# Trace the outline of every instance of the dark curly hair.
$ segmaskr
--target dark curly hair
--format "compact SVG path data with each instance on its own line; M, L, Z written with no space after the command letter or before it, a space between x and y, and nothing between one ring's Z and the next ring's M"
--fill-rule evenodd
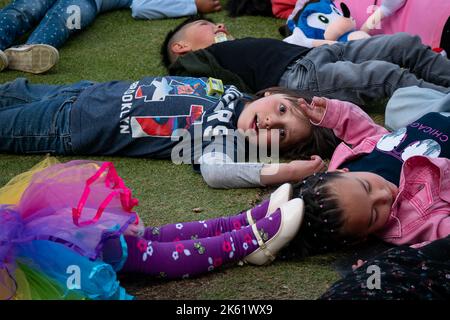
M342 172L328 172L314 174L294 186L294 196L304 199L305 213L302 225L297 235L290 244L283 254L286 257L303 257L311 255L335 251L344 247L358 243L361 239L356 235L347 234L344 230L345 218L338 202L338 196L334 190L330 188L330 184L337 179L344 177Z

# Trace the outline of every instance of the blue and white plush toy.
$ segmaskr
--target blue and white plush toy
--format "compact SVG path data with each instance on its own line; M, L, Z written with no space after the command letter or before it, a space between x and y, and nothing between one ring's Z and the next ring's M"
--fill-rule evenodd
M294 9L287 21L287 28L292 34L283 41L307 47L316 47L325 44L331 44L337 42L348 42L346 41L361 39L370 37L370 35L363 31L356 30L356 22L351 16L350 11L344 3L340 3L342 11L337 8L332 0L298 0Z

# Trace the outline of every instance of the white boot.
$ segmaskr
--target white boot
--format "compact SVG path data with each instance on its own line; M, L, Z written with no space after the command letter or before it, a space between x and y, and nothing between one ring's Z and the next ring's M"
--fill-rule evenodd
M304 214L304 203L302 199L296 198L280 206L281 216L281 222L277 233L266 242L264 242L257 228L256 224L252 225L253 232L259 244L259 248L243 259L245 262L257 265L262 265L270 263L275 259L275 255L294 238L300 228Z
M9 69L38 74L45 72L52 68L59 60L59 54L57 49L49 45L43 44L32 44L28 45L23 45L6 49L5 53L8 59Z
M0 51L0 72L6 68L8 67L8 58L5 53L1 50Z

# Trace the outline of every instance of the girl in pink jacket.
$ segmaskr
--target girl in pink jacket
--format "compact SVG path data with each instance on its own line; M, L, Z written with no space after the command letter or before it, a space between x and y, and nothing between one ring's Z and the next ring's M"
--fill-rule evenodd
M299 234L301 247L315 251L326 251L343 245L364 240L368 235L373 234L387 242L398 245L404 244L415 245L449 236L450 229L450 119L439 113L429 113L404 128L391 132L373 122L369 116L352 103L322 98L314 98L311 105L300 99L300 107L314 125L332 129L337 137L344 141L336 148L329 165L329 172L311 176L299 184L299 192L305 203L305 221Z

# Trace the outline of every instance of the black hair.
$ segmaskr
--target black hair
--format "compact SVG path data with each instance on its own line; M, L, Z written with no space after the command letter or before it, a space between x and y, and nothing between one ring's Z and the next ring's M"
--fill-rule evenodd
M313 125L311 128L311 135L306 140L299 142L296 146L291 146L287 149L281 150L284 158L289 159L310 159L310 156L317 155L325 159L330 159L335 149L341 142L341 140L337 138L331 129ZM310 104L315 93L310 91L295 90L282 87L272 87L260 91L256 93L256 97L259 98L263 97L266 92L270 92L272 94L281 94L286 95L293 104L297 104L297 99L302 98Z
M450 57L450 17L449 17L443 29L440 45L441 48L445 50L448 56Z
M294 186L294 196L303 199L305 211L302 225L298 233L283 254L286 257L303 257L311 255L335 251L344 247L358 243L361 239L356 235L347 234L344 230L344 226L345 220L342 209L339 207L338 196L335 191L330 188L330 183L342 177L343 173L339 172L316 173Z
M226 5L226 9L227 9L230 17L235 17L247 15L256 16L273 16L272 9L272 5L271 0L229 0Z
M190 16L174 28L167 33L160 50L161 57L163 66L164 66L167 70L171 63L172 63L170 58L169 47L170 42L174 36L176 34L184 27L188 24L195 22L195 21L204 20L211 22L213 22L211 19L207 18L200 14L196 14L198 15L194 15Z

